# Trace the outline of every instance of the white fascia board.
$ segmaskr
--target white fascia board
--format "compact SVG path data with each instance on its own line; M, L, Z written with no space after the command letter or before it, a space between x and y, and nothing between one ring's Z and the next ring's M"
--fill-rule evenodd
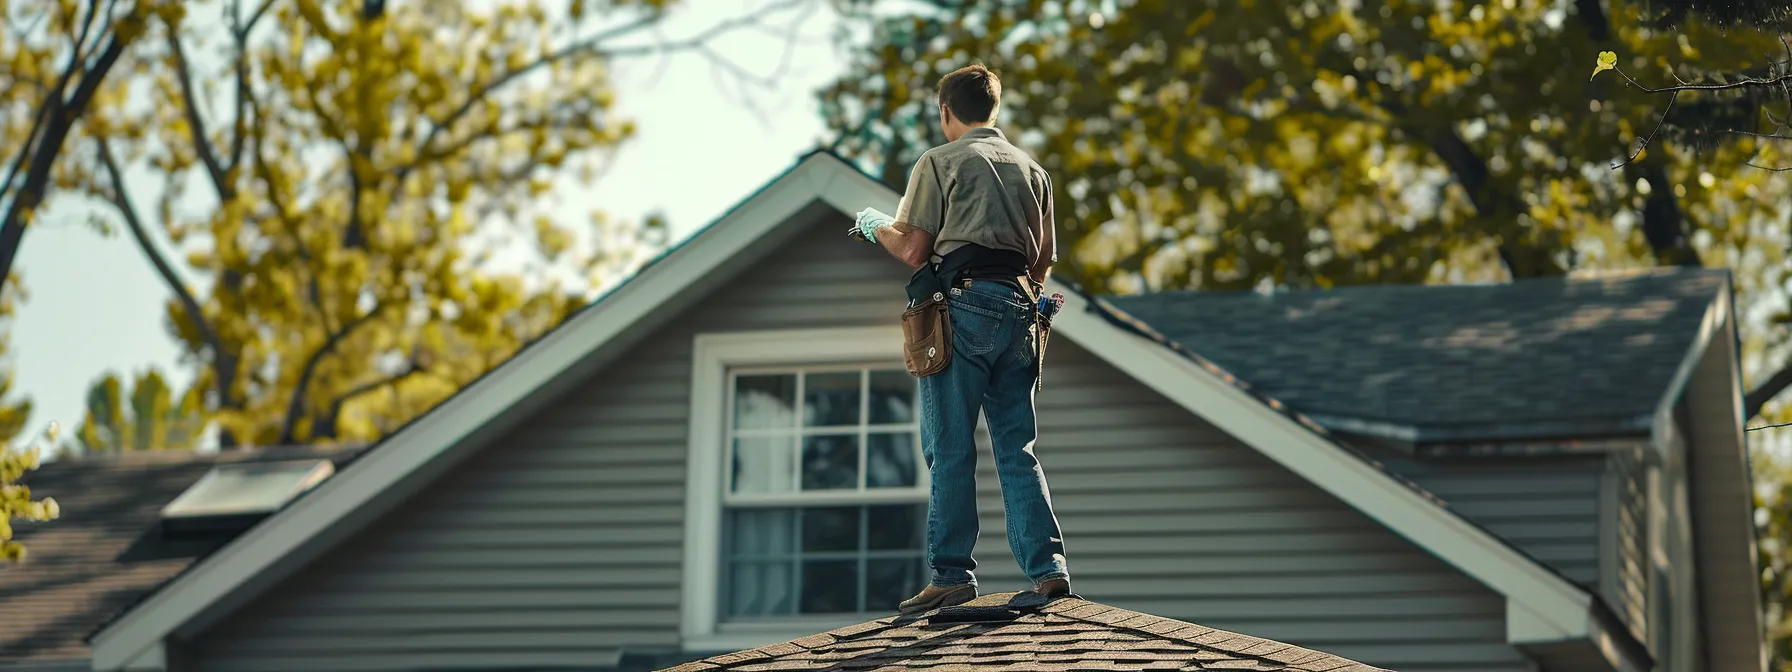
M1677 367L1654 411L1651 423L1652 442L1650 456L1651 464L1664 465L1670 463L1670 456L1666 454L1672 444L1672 434L1676 432L1673 411L1713 339L1728 332L1724 328L1729 318L1728 303L1720 296L1713 299L1707 309L1693 341Z

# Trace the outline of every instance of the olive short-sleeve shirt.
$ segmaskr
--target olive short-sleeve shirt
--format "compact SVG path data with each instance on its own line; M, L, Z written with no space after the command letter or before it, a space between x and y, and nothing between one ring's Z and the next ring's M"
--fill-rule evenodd
M1046 171L1028 154L1008 142L1003 132L991 126L971 129L955 141L928 150L916 163L895 219L934 235L934 254L942 256L968 243L1025 254L1031 267L1039 268L1041 258L1056 262L1052 183Z

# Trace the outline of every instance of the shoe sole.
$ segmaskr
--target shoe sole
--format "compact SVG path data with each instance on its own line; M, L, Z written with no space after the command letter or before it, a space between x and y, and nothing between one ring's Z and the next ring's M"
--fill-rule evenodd
M961 588L943 594L931 602L899 609L899 615L910 615L947 607L960 605L975 599L977 595L975 589Z

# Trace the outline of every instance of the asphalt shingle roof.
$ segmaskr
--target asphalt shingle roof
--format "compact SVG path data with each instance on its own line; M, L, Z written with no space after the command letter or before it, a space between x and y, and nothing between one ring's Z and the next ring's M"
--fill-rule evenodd
M1014 593L984 595L966 605L928 612L917 617L890 617L774 645L709 658L670 668L673 672L815 670L885 672L924 670L935 672L1211 670L1314 672L1376 672L1378 668L1308 649L1071 598L1060 599L1034 612L1003 609Z
M1339 419L1417 429L1419 442L1604 435L1642 431L1698 335L1706 310L1730 283L1725 270L1665 268L1595 277L1532 279L1497 285L1361 286L1322 291L1277 292L1168 292L1102 298L1169 338L1331 429L1348 432Z
M201 455L187 451L149 451L52 462L25 474L19 482L31 488L33 497L54 497L61 507L61 518L47 523L16 522L17 539L27 547L27 561L13 566L0 565L0 604L5 605L6 618L0 618L0 663L86 660L91 654L84 640L92 632L215 549L217 544L171 547L153 542L160 510L217 464L241 461L264 461L329 457L339 465L359 451L355 449L282 448Z

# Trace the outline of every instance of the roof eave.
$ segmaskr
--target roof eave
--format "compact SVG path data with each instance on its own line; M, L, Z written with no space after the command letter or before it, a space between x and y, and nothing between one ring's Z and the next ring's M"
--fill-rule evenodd
M1622 437L1627 438L1643 438L1648 436L1654 422L1654 415L1643 415L1532 422L1417 425L1330 414L1309 412L1304 415L1330 430L1343 434L1369 437L1411 446L1464 444L1542 442L1569 442Z

